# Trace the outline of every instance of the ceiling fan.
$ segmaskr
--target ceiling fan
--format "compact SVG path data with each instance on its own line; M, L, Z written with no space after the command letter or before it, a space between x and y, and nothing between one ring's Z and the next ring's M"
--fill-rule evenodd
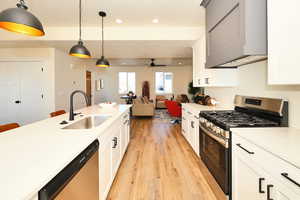
M166 67L167 65L160 64L156 64L155 61L156 60L152 58L151 60L150 67Z

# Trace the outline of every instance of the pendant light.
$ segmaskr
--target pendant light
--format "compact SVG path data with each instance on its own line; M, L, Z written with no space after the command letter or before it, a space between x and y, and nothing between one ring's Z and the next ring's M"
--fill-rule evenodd
M99 67L103 67L105 68L110 66L109 62L104 56L104 26L103 28L104 24L104 17L106 17L106 13L102 11L100 12L99 13L99 14L102 18L102 54L101 58L97 60L96 66Z
M82 36L82 2L83 1L79 0L79 39L78 44L74 45L70 50L69 54L72 56L78 57L81 58L91 58L91 55L88 49L83 45Z
M0 12L0 28L13 32L20 33L32 36L44 36L45 34L43 27L40 21L34 15L27 11L28 7L25 4L24 0L20 0L18 4L17 3L17 8L10 8Z

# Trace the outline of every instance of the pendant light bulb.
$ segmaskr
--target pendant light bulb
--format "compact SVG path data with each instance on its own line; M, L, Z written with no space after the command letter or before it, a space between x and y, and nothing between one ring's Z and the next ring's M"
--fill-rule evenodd
M69 54L72 56L80 58L91 58L91 55L89 51L84 45L82 39L82 5L81 0L79 0L79 39L78 44L74 45L70 50Z
M36 17L31 13L28 10L27 12L28 8L25 4L24 0L20 0L18 4L17 3L17 8L9 8L0 12L0 28L7 30L12 32L19 33L31 36L44 36L45 34L42 24L37 17Z
M108 60L104 57L104 17L106 17L106 13L102 11L100 11L99 14L102 18L102 47L101 45L102 50L102 54L101 58L97 60L96 65L98 67L106 68L110 66L110 64Z

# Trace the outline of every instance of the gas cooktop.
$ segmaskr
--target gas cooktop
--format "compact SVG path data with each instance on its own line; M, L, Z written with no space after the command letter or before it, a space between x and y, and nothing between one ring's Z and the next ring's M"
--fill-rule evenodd
M200 115L210 121L226 129L232 128L243 127L268 127L279 126L280 124L276 122L256 116L249 114L233 110L227 110L223 111L202 111Z

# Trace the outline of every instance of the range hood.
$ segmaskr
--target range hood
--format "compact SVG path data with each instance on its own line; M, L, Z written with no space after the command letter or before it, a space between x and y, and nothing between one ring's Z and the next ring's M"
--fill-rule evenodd
M260 61L267 59L267 0L228 0L224 1L214 0L205 0L200 4L206 8L206 45L207 47L206 68L219 68L236 67Z

